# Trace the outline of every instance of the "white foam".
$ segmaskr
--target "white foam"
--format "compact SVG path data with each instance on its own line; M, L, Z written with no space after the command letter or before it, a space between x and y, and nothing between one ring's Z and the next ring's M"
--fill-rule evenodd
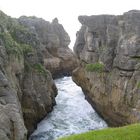
M55 82L58 88L58 94L56 98L57 105L55 106L53 111L49 114L49 116L39 123L37 129L32 135L32 140L52 140L57 138L58 137L73 134L80 133L95 129L99 129L107 127L107 124L99 117L95 111L91 106L85 99L84 95L80 87L79 87L72 81L71 77L63 77L65 78L57 79ZM41 137L33 137L39 135Z

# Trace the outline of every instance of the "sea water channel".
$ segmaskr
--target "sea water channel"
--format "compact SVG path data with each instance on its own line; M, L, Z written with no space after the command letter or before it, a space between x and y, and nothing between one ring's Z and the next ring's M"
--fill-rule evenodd
M34 132L30 138L30 140L56 140L60 137L66 136L68 135L82 133L91 130L101 129L107 127L107 125L105 121L101 118L91 106L85 99L84 93L82 91L80 87L79 87L73 82L71 77L66 77L55 80L56 85L58 89L58 94L56 98L56 102L57 104L54 108L52 112L38 124L37 128Z

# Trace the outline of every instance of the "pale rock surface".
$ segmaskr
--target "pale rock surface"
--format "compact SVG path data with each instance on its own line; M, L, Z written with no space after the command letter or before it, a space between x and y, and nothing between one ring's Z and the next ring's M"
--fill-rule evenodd
M75 53L79 59L80 65L73 73L73 80L80 86L81 86L87 98L97 111L109 124L114 126L118 126L126 124L140 122L140 11L132 10L119 16L107 15L80 16L79 20L82 25L81 29L77 33L77 37L74 48ZM94 64L99 63L104 65L104 71L100 73L101 72L91 72L86 70L86 64Z

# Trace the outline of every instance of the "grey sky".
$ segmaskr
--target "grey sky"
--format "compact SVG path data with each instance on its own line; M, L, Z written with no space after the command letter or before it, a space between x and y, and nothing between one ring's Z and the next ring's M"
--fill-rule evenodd
M107 14L121 14L126 11L134 9L139 9L140 11L140 0L91 0L43 0L0 0L0 10L13 17L18 17L22 15L31 16L35 16L44 18L46 20L51 21L53 18L57 17L58 18L60 23L63 24L64 27L69 34L71 38L72 42L70 46L73 47L73 46L75 39L75 35L76 31L80 29L80 24L76 18L80 15L88 15Z

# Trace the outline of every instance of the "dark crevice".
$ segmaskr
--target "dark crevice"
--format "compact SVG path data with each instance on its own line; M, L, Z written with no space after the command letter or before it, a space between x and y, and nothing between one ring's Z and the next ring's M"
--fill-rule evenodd
M136 70L134 69L124 69L117 66L116 66L112 68L116 68L116 69L128 72L134 72Z

